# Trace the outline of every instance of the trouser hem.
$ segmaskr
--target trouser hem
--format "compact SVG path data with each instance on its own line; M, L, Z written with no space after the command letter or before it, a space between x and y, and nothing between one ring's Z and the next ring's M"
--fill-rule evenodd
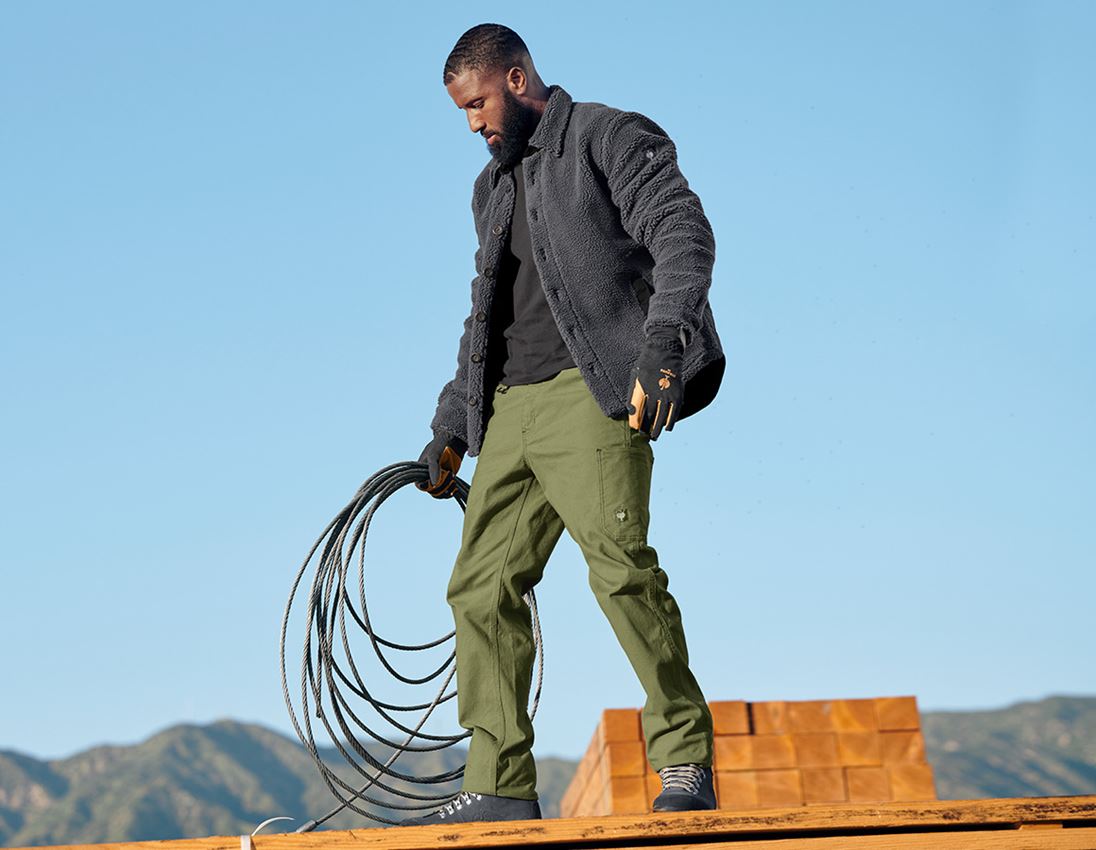
M494 796L531 801L537 801L539 798L535 790L531 791L523 788L494 787L491 791L484 787L477 787L476 783L464 784L461 790L470 793L476 793Z

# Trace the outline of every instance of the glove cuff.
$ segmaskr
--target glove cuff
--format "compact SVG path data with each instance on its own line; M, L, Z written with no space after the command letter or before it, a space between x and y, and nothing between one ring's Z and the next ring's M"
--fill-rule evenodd
M458 436L442 431L435 431L435 437L443 439L448 447L462 457L467 453L468 446L465 440Z

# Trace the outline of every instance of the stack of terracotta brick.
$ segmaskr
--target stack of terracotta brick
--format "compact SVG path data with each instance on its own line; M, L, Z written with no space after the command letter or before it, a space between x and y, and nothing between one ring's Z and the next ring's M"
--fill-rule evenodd
M912 696L820 701L710 702L715 726L715 785L719 808L732 810L847 802L919 801L936 799L932 770L926 759L916 700ZM661 789L660 780L647 764L638 708L606 710L561 802L562 817L645 813Z

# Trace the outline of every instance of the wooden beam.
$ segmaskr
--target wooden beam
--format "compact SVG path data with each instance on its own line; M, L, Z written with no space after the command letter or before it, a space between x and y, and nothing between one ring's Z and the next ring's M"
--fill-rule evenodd
M930 847L934 850L1093 850L1096 846L1096 828L1066 829L1049 835L1043 830L1038 836L1028 832L993 830L945 833L937 832L882 835L838 836L750 840L696 844L659 845L659 850L697 850L698 846L708 850L925 850Z
M428 848L550 847L557 845L595 850L610 842L614 848L657 847L667 850L707 848L786 850L827 850L846 847L880 849L930 846L934 848L1061 848L1067 850L1096 847L1096 795L1083 796L905 803L824 805L761 809L745 812L710 811L511 822L500 822L258 835L252 839L256 850L421 850ZM91 845L105 850L239 850L239 836ZM1063 823L1067 829L1017 829L1021 824ZM931 842L916 844L911 834L931 836ZM77 850L78 845L63 845L53 850ZM991 843L976 844L984 833ZM880 833L901 829L903 834L886 835Z

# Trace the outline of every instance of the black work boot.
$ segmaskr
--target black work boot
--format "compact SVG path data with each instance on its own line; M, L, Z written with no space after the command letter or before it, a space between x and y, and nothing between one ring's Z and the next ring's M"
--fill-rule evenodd
M420 825L467 822L542 819L538 801L512 798L469 792L461 792L456 798L428 815L401 820L400 825Z
M653 802L652 808L654 812L704 810L716 809L716 802L713 785L713 776L710 768L695 764L686 764L663 768L658 771L662 784L662 791Z

